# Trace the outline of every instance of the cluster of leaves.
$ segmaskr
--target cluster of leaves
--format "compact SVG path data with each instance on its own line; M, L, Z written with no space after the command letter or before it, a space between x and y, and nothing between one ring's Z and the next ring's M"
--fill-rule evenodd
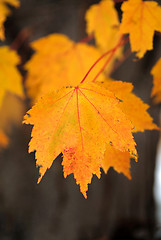
M133 88L131 83L116 81L110 78L110 74L114 67L116 60L122 59L124 55L124 46L130 40L131 51L136 53L137 58L142 58L147 50L153 50L153 37L155 31L161 31L161 8L155 1L129 0L122 3L123 16L120 23L115 6L114 0L102 0L99 4L92 5L86 13L85 17L87 24L86 31L88 35L87 40L95 39L96 46L90 45L83 41L76 43L63 34L52 34L35 41L31 45L35 52L31 59L26 63L25 68L28 72L25 84L26 90L34 105L27 113L24 118L24 123L33 125L32 136L29 146L29 152L36 151L35 156L39 167L40 175L38 182L41 180L47 169L51 167L54 159L62 152L63 154L63 159L62 163L65 177L73 173L76 181L80 186L80 190L86 199L86 193L88 189L88 185L91 181L93 174L100 178L100 167L106 172L112 166L117 172L122 173L130 179L130 158L137 160L136 144L133 137L132 133L140 131L158 129L150 116L146 110L150 107L146 104L132 92ZM2 99L6 91L12 91L23 98L23 92L20 77L15 73L6 73L1 79L3 88L0 92L0 101ZM160 60L152 70L154 78L154 87L152 93L158 103L161 99L161 90L158 86L161 79L159 74L161 62ZM7 62L6 69L10 63L14 72L18 61L14 52L5 47L2 48L4 59L2 63ZM8 64L4 54L13 54ZM124 34L129 34L129 37L125 38ZM10 79L10 75L15 76ZM7 79L4 84L4 78Z

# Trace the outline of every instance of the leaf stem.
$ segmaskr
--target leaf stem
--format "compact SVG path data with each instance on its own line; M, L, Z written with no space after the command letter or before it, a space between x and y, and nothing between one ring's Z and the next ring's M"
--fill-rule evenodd
M99 76L104 70L113 57L118 48L124 45L129 41L129 37L128 37L123 40L123 35L120 39L120 40L116 46L111 50L111 53L107 60L103 66L92 81L93 82L97 81L96 80Z
M110 54L109 58L107 60L104 65L100 70L95 77L92 82L94 82L97 78L102 72L110 61L118 48L121 46L122 46L127 43L129 39L127 36L127 38L123 40L123 36L122 35L117 45L113 48L104 53L101 57L97 59L97 61L93 64L84 77L80 83L80 84L83 83L89 74L98 62L102 60L103 58L109 54Z

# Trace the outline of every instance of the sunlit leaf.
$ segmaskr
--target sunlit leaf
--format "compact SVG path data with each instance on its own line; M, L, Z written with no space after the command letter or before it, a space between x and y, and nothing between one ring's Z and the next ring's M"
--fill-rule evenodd
M29 151L31 152L36 150L37 165L40 166L40 181L47 169L51 167L54 159L62 152L63 154L63 160L62 164L64 169L64 174L65 178L69 174L73 173L77 183L80 185L80 190L86 198L86 191L88 190L88 186L94 173L100 178L100 170L101 164L104 158L104 153L106 149L106 144L110 143L117 149L123 152L128 151L132 157L136 157L137 153L135 147L135 143L131 131L133 126L119 107L119 102L115 97L112 92L100 87L96 84L92 83L83 83L76 87L66 87L57 92L46 95L41 99L37 103L27 114L24 121L27 124L33 125L32 136L29 146Z

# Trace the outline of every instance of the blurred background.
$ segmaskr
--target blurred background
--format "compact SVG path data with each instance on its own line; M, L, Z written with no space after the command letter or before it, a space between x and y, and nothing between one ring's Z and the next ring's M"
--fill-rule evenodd
M159 137L159 131L147 131L135 134L139 159L138 164L131 160L131 166L132 180L130 181L123 175L116 172L111 168L106 175L102 170L102 178L93 177L92 184L89 185L88 197L87 201L80 192L72 174L64 179L61 163L62 159L60 156L55 160L51 168L47 171L40 184L37 186L38 170L35 165L34 153L28 155L28 143L30 139L31 127L21 123L25 112L31 107L29 99L23 101L9 94L8 93L4 101L5 103L0 112L0 125L9 133L10 143L8 147L0 152L0 240L97 240L136 240L161 239L161 141L158 145ZM33 52L29 45L30 42L51 33L61 33L65 34L75 41L79 41L85 37L85 26L84 15L89 6L100 1L88 0L21 0L21 6L17 9L13 9L13 13L7 20L5 24L6 34L6 39L5 44L10 45L17 50L22 60L22 65L30 58ZM150 96L152 85L152 76L149 74L151 69L161 54L161 38L157 34L154 39L154 50L147 53L143 59L134 61L134 54L130 55L128 59L123 62L112 75L113 78L134 83L134 92L145 102L152 106L149 112L154 119L155 123L159 124L160 106L152 103ZM25 72L20 65L19 68L25 80ZM117 2L116 7L121 15L120 8L121 4ZM7 128L10 124L10 130Z

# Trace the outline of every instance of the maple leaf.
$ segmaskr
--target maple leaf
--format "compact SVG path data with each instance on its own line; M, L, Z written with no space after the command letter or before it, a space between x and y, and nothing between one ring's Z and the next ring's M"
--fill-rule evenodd
M8 139L6 135L4 134L2 130L0 130L0 147L6 147L8 143Z
M19 7L20 3L19 0L0 0L0 39L3 40L5 39L4 32L4 27L3 25L6 19L11 13L10 9L9 8L6 4L10 4L10 5L15 7Z
M161 101L161 57L156 64L154 66L151 71L151 73L153 76L153 86L151 96L154 97L154 102L156 103L160 103Z
M128 1L123 3L121 8L123 12L123 16L122 21L120 28L120 31L125 34L125 33L129 33L130 34L130 38L131 48L133 52L137 52L136 56L140 58L143 57L147 50L152 50L153 48L153 41L154 31L158 31L161 32L161 7L156 3L158 2L150 1L134 0L130 0Z
M28 73L26 84L27 92L29 96L34 100L36 100L43 95L47 93L61 88L68 85L75 85L79 84L81 80L84 76L95 60L96 61L100 56L100 52L94 47L83 43L75 43L63 34L51 34L32 43L31 45L36 52L29 62L27 63L25 67ZM101 65L99 63L93 70L90 75L91 78L93 78L99 70ZM100 80L105 78L101 75L100 75Z
M129 179L131 179L130 166L130 160L131 156L129 152L128 151L122 152L115 148L109 144L107 144L105 153L104 158L101 165L106 174L110 167L113 167L118 173L122 173Z
M113 48L117 43L121 36L120 32L119 31L119 24L120 26L118 15L116 10L114 7L114 2L111 0L102 0L104 1L100 1L100 3L92 5L86 13L86 14L85 18L87 22L87 26L86 30L89 35L94 34L97 43L102 49L107 51Z
M136 158L137 153L135 147L135 143L131 131L133 126L119 107L119 102L111 92L101 87L94 83L83 83L76 87L69 87L63 88L56 93L54 92L46 95L41 98L25 116L24 123L33 125L32 136L29 146L29 152L36 151L37 166L40 166L40 177L38 181L39 182L45 173L47 169L51 167L53 161L62 151L63 155L63 160L62 164L64 169L64 174L65 178L69 174L73 173L77 183L80 185L80 190L86 198L86 191L94 173L100 178L100 171L101 163L104 158L104 153L106 149L106 144L110 143L117 149L121 151L129 151L130 155Z
M148 130L159 129L156 124L153 123L153 121L152 117L148 114L147 110L149 107L149 105L144 103L142 100L133 93L132 94L133 87L134 86L130 83L119 81L113 81L110 79L108 79L104 82L100 84L103 86L114 93L117 98L121 100L119 106L122 110L127 116L128 118L132 123L134 127L133 132L142 132L147 129Z
M6 46L2 46L4 47L0 47L0 53L1 57L0 62L0 87L1 85L0 94L0 107L2 104L2 102L5 95L7 91L11 92L22 98L24 97L23 89L22 84L22 78L17 68L16 67L17 64L19 64L20 60L16 52L10 49Z

